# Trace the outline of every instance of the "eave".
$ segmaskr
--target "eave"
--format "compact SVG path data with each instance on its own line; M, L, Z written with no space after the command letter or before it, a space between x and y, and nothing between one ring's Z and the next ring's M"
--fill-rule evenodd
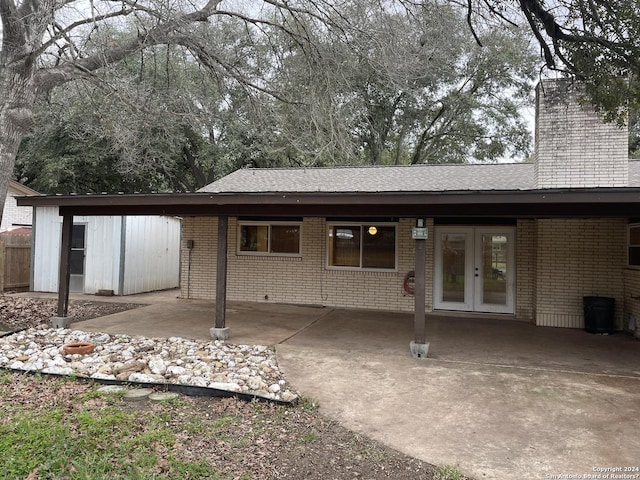
M168 215L191 216L243 215L262 216L331 216L430 217L449 216L472 217L621 217L640 216L640 188L587 188L583 189L559 189L500 191L416 192L274 192L145 194L44 196L18 198L18 206L58 206L62 215Z

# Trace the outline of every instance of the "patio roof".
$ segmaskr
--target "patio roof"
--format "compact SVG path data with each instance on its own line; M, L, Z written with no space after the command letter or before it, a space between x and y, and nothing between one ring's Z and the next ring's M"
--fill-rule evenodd
M522 190L400 191L378 192L312 192L308 191L252 192L239 193L231 192L210 193L206 192L163 194L143 194L44 196L18 197L18 206L59 206L61 215L128 215L237 216L320 216L439 217L443 216L464 217L615 217L637 217L640 204L640 187L621 188L601 188Z

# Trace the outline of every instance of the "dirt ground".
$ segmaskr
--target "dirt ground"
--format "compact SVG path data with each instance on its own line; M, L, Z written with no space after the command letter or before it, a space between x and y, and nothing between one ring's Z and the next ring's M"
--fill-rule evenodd
M266 403L248 403L241 400L182 396L178 404L167 405L151 403L133 405L123 401L118 404L124 409L139 408L141 421L166 409L172 429L176 431L180 441L176 442L173 453L181 458L205 460L229 479L376 479L391 478L399 480L409 479L462 480L466 478L459 474L455 466L434 466L403 454L345 428L321 414L312 400L304 399L296 406L279 406ZM33 399L49 399L66 411L89 406L98 410L104 407L105 400L96 397L88 404L77 400L96 385L78 379L66 381L61 385L58 379L11 372L0 373L4 376L0 406L0 411L9 411L17 408L30 410L33 416L48 405ZM56 301L0 296L0 322L13 329L38 325L53 316ZM136 307L136 304L118 304L99 302L71 303L69 313L77 320L97 317ZM194 417L200 421L196 429L193 425ZM233 421L220 421L231 417Z
M56 316L57 300L53 299L33 299L25 297L16 297L9 295L0 295L0 330L9 331L37 326L48 321L51 317ZM136 308L142 305L128 303L115 303L94 301L90 302L76 301L71 300L69 304L68 315L72 322L95 318Z

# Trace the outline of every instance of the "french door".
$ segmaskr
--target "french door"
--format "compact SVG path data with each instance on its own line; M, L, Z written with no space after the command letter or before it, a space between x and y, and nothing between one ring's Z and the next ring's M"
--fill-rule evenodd
M434 309L499 313L514 313L514 287L515 283L514 260L514 229L509 227L435 227L434 286Z

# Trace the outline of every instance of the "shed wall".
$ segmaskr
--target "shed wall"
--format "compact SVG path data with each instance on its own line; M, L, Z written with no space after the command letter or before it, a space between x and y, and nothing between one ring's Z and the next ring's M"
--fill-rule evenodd
M126 295L145 292L179 287L180 269L180 238L181 224L180 220L174 217L140 216L127 216L125 220L125 249L124 278L122 294Z
M101 289L118 291L118 279L120 251L120 217L107 216L103 217L80 217L74 217L74 224L86 224L85 243L86 248L84 286L84 293L94 293ZM54 292L58 290L58 285L61 233L62 220L56 207L37 207L33 262L33 281L32 290L39 291Z
M76 216L73 224L86 224L86 253L85 262L84 293L93 294L100 290L112 290L117 294L131 294L163 289L174 288L179 285L180 267L179 257L180 231L180 220L172 217L143 216L125 217L125 226L124 237L126 247L125 270L121 273L121 264L123 241L122 216ZM36 223L33 260L33 281L31 287L33 291L54 292L58 290L59 267L62 219L59 215L58 207L38 207L36 214ZM124 281L121 289L121 276Z

